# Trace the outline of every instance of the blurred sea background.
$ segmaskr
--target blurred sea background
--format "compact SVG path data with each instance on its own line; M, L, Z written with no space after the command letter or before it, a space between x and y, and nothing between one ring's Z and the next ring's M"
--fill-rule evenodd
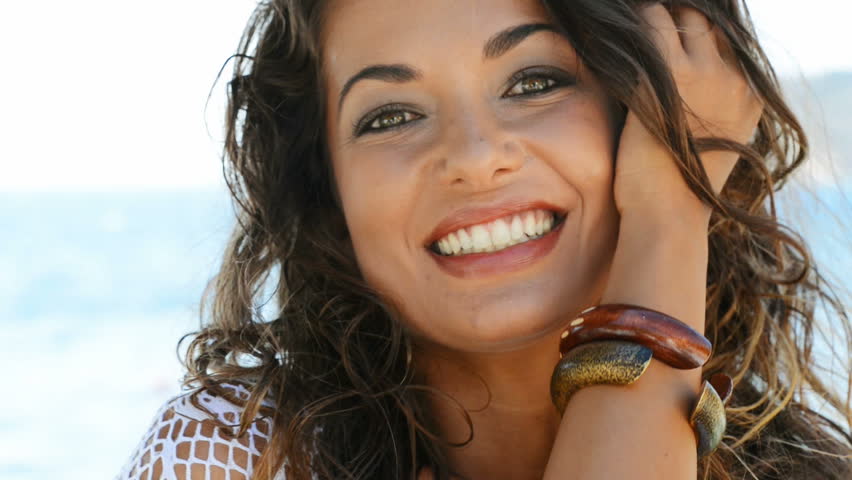
M221 83L206 98L220 66L233 50L254 1L154 1L136 5L92 0L77 2L18 2L0 7L0 52L12 71L0 80L0 140L0 336L0 364L6 366L0 401L0 480L112 478L124 463L162 403L178 392L182 370L175 350L180 336L199 327L198 304L204 285L216 271L234 216L219 164L223 96ZM825 14L804 26L795 2L757 0L749 2L760 34L814 143L812 161L780 196L782 216L808 239L820 266L848 293L848 272L852 271L852 229L852 56L844 48L852 43L852 35L836 2L814 0L812 8Z

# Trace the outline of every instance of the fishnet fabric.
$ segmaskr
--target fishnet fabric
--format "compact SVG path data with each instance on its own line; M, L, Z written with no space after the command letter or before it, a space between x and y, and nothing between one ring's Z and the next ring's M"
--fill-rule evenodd
M115 480L249 480L254 466L267 443L271 428L271 420L265 417L256 418L247 432L242 437L235 437L241 417L241 408L222 397L214 395L204 389L174 397L163 405L157 413L152 424ZM242 385L224 385L234 397L245 400L249 393ZM215 420L236 427L226 429L216 425ZM280 471L275 480L284 480L284 473Z

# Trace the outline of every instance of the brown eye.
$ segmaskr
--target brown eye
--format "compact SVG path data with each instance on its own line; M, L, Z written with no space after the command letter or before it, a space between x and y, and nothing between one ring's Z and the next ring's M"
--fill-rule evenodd
M365 134L376 133L387 130L404 127L410 123L424 117L407 109L412 107L401 104L390 104L381 107L356 123L353 127L355 137Z
M530 76L522 79L513 85L511 89L504 96L510 96L536 94L547 91L558 83L553 79L542 76Z
M383 114L373 120L369 125L370 129L382 129L397 126L406 123L415 117L410 112L398 111Z

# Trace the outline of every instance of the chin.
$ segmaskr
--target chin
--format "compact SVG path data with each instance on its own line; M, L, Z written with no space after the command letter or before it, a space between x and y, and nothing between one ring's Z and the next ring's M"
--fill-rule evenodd
M423 316L430 319L413 325L418 335L431 342L453 350L469 352L501 352L521 349L553 334L572 319L572 315L586 307L568 295L559 295L554 292L548 295L530 295L530 290L542 291L530 286L525 293L515 289L513 293L497 292L474 301L460 302L449 301L438 310Z

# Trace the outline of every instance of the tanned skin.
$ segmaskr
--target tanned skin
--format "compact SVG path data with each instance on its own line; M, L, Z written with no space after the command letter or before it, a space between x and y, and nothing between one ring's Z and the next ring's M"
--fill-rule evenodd
M618 138L612 104L566 40L546 30L528 36L498 58L483 58L480 51L492 35L517 25L550 21L535 0L350 0L331 3L323 34L324 71L328 92L328 139L334 173L359 267L370 284L395 302L415 340L416 370L428 384L450 394L469 410L476 437L465 448L448 450L452 468L473 480L532 479L695 479L697 466L695 439L686 419L690 400L699 392L701 370L677 371L654 360L639 381L627 387L599 386L586 388L574 396L560 419L549 397L549 379L558 359L559 334L580 310L597 303L629 303L663 311L703 332L710 210L690 191L670 155L630 112ZM751 137L763 109L740 72L723 60L713 28L701 13L685 8L671 13L659 4L650 4L641 11L673 72L680 93L693 115L689 124L694 136L719 136L743 142ZM440 269L424 243L437 224L462 208L501 205L526 201L544 201L568 212L555 248L541 261L490 274L459 278ZM575 74L577 80L537 95L509 98L519 86L505 82L516 70L542 65ZM400 65L415 67L418 76L363 80L352 85L342 102L339 97L347 80L367 65ZM738 156L714 151L700 157L716 191L721 190ZM444 436L463 441L469 431L454 407L438 400L433 407ZM387 114L405 127L356 135L352 125L379 125L369 116L377 107L394 104L398 110ZM432 471L422 470L420 480L432 479ZM524 83L525 92L544 83Z

